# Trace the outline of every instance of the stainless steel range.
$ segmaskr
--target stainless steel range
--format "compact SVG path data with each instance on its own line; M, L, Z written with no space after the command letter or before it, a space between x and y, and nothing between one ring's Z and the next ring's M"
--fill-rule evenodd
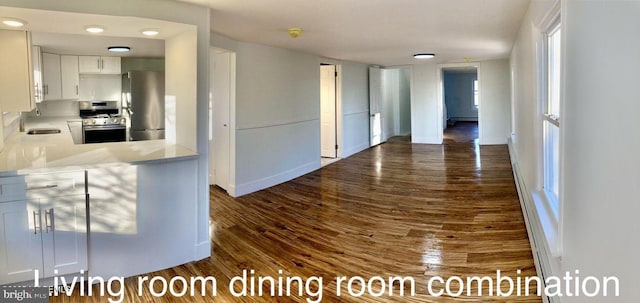
M121 142L126 140L126 119L119 114L118 101L79 101L79 111L82 118L82 133L83 143Z

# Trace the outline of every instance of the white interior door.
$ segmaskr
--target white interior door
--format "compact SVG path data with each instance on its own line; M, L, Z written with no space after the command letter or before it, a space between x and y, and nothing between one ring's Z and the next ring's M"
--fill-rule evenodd
M370 108L370 145L373 146L377 145L383 142L382 129L382 69L375 67L370 67L369 72Z
M321 157L336 158L337 147L336 124L336 65L322 65L321 68Z
M211 172L213 183L228 191L229 181L230 153L230 97L231 92L230 88L231 62L231 53L222 51L214 50L212 57L212 107L213 105L212 125L213 131L211 151L212 151L210 160L214 164L210 167L214 170Z

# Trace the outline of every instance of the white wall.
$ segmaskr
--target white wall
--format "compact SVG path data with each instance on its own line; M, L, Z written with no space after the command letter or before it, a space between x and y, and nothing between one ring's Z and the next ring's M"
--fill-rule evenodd
M479 143L482 145L499 144L507 144L507 140L510 134L511 109L510 96L510 80L509 59L501 59L481 62L479 72L480 98L479 110L478 108L480 122L479 125Z
M384 141L391 137L401 135L406 135L410 133L411 118L410 105L410 89L409 68L386 68L382 70L382 107L383 121L382 128Z
M397 132L398 135L409 135L411 131L411 94L410 89L411 77L409 68L400 68L399 71L399 124Z
M480 139L480 144L506 144L509 132L510 112L510 90L509 61L505 59L479 62L480 101L479 118L480 127L479 131ZM442 144L443 105L438 94L443 88L442 83L437 81L442 81L438 74L442 70L434 62L412 66L411 97L411 123L412 143Z
M316 57L297 52L254 44L240 42L237 50L236 131L236 184L235 193L239 195L277 184L311 171L320 167L320 140L319 119L320 81L319 64Z
M636 117L640 109L640 93L637 89L637 71L640 67L637 56L640 51L640 40L634 38L640 25L640 3L632 1L564 1L561 11L562 20L564 75L562 85L564 93L561 122L561 225L560 233L561 245L560 258L548 257L544 261L551 265L548 274L563 276L566 271L573 273L578 269L581 276L615 276L620 279L621 296L588 298L584 296L555 298L556 302L640 302L640 279L637 274L640 263L637 257L640 253L640 241L634 232L640 229L640 224L636 216L640 211L639 195L640 137L637 131L640 127L640 122ZM537 126L539 118L536 71L536 43L541 31L536 27L551 7L552 1L532 1L511 56L511 67L514 78L514 115L513 148L520 174L529 193L538 188L538 168L541 164L539 153L540 132ZM530 222L531 226L535 229L541 222Z
M382 141L385 141L389 138L396 135L396 126L399 122L399 72L395 69L381 69L382 76L381 83L382 95L381 93L382 135Z
M167 136L167 140L185 147L195 150L197 149L197 131L196 127L197 120L195 119L197 110L196 104L197 80L197 65L198 63L196 54L197 46L197 33L194 27L193 29L176 35L165 40L165 64L167 72L165 74L165 93L167 106L165 116L167 116L165 126L167 129L167 134L175 134L175 137Z
M425 63L427 64L415 65L412 68L411 95L411 131L413 143L442 144L442 133L438 124L442 122L442 108L438 105L437 88L437 73L438 69L435 63Z
M478 110L474 105L473 83L477 78L477 72L466 72L444 71L444 93L446 108L446 117L456 121L478 121Z
M539 155L540 129L537 125L539 119L536 59L536 45L541 34L538 26L551 8L554 1L532 1L523 22L511 53L510 64L511 73L513 78L513 98L512 102L513 112L512 146L511 151L514 164L522 194L522 204L533 249L535 250L534 255L540 256L537 263L539 274L548 276L552 275L561 276L560 259L552 255L553 238L557 236L549 228L551 220L550 214L542 204L534 202L534 192L539 190L539 168L542 160ZM546 227L547 233L543 232ZM559 298L553 302L558 302Z
M637 272L640 267L640 238L637 233L640 229L640 221L637 216L640 212L640 126L640 96L637 73L640 68L640 40L637 34L640 27L640 1L566 1L562 11L563 33L565 39L565 96L561 122L564 132L563 149L561 153L564 171L562 182L563 202L562 267L564 271L580 270L582 275L607 276L616 275L621 281L621 298L601 298L590 301L583 298L567 298L562 302L640 302L640 277Z
M343 137L342 143L343 149L343 158L359 152L369 147L369 93L368 66L360 63L344 62L339 63L342 65L342 87Z
M216 34L211 34L212 46L236 52L236 151L235 187L230 190L230 194L238 196L278 184L320 168L320 65L321 59L315 56L299 52L255 44L236 41ZM343 139L342 144L343 158L368 147L368 119L367 66L363 64L344 62L327 62L341 65L342 73Z

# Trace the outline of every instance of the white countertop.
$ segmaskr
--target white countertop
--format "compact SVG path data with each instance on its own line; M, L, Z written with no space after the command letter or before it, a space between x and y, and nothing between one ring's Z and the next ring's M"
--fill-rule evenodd
M61 130L60 134L37 135L27 135L26 132L13 134L6 140L4 149L0 154L0 175L25 172L43 171L62 168L87 168L107 166L119 163L138 163L152 161L159 161L193 157L197 156L197 152L178 145L165 143L165 140L155 140L128 142L85 144L74 144L66 121L81 121L80 117L38 117L25 120L25 130L36 128L57 128Z

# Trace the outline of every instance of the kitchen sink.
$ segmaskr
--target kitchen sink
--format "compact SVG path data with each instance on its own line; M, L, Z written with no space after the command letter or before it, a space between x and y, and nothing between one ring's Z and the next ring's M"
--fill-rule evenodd
M28 135L33 135L52 134L56 134L61 133L61 130L60 129L52 128L35 128L33 129L29 129L27 132Z

